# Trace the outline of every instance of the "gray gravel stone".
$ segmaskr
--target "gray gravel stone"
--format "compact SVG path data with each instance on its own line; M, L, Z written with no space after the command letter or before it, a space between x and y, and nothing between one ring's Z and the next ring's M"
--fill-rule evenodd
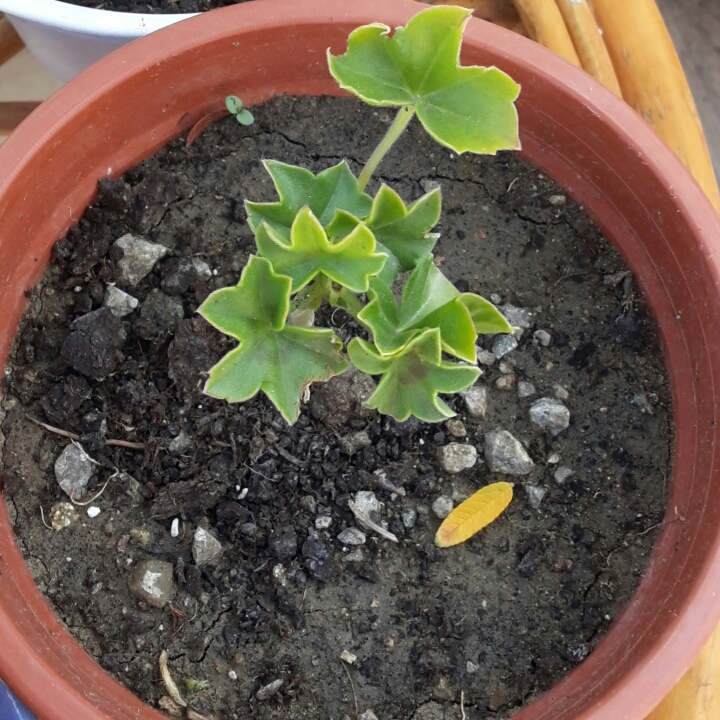
M534 464L521 443L508 431L502 430L485 434L485 458L491 471L514 475L527 475L534 469Z
M443 470L452 474L456 474L473 467L477 461L477 450L473 445L454 442L439 448L438 447L437 455L439 463Z
M129 314L138 306L139 302L135 297L121 290L114 285L110 284L106 287L106 292L104 301L104 305L117 317L123 317Z
M492 346L492 351L496 358L500 358L516 349L518 346L518 340L512 335L500 334L495 336Z
M132 286L137 285L153 268L157 261L167 255L169 251L167 247L138 238L129 233L115 241L114 245L123 251L123 257L118 261L117 266L119 275L118 280Z
M527 485L525 488L528 495L530 505L535 509L539 508L541 504L543 499L547 492L547 489L537 486Z
M543 347L547 347L551 344L552 337L549 332L541 329L534 332L534 336Z
M364 562L365 556L361 547L357 547L357 548L351 551L344 556L344 560L347 562Z
M340 449L349 455L352 455L363 448L368 447L372 445L372 441L366 431L358 431L342 437L339 440Z
M573 470L565 466L559 466L553 475L557 483L561 485L565 483L568 478L573 475Z
M406 508L402 510L401 517L403 525L406 529L411 529L415 527L417 520L417 511L412 508Z
M72 500L79 500L84 496L89 480L95 472L95 465L81 447L72 443L66 446L56 461L54 466L56 479L63 490Z
M463 438L467 436L467 431L462 421L457 418L451 418L445 422L445 426L451 436L452 435L454 437Z
M171 441L169 449L172 454L179 454L187 450L191 447L193 442L192 437L187 434L184 430L181 430L179 434Z
M378 719L374 712L370 708L364 712L358 715L357 720L378 720Z
M464 400L467 410L473 418L484 419L486 415L488 407L488 397L487 386L480 384L476 384L459 393Z
M502 314L511 325L523 329L528 329L532 327L534 314L530 309L517 307L510 304L505 304L499 308Z
M173 565L168 562L156 560L147 560L138 564L129 576L129 588L133 595L154 607L161 608L173 599L175 592L175 586L173 580Z
M365 544L366 540L366 534L354 527L350 527L343 530L336 538L344 545L350 545L357 546Z
M553 388L555 392L555 397L560 400L567 400L569 397L569 392L563 386L559 384L554 384Z
M440 519L444 519L452 512L454 505L453 500L446 496L441 495L433 501L432 506L433 513Z
M495 387L499 390L505 391L509 391L513 389L515 385L516 381L516 375L514 373L503 375L495 380Z
M493 352L482 349L483 350L478 350L477 354L478 362L483 365L488 366L493 365L497 358L495 356Z
M332 517L327 515L322 515L315 518L315 529L321 530L328 529L332 524Z
M205 565L211 565L217 563L221 556L223 551L222 544L208 531L198 526L195 532L193 540L192 552L195 563L198 567Z
M377 522L382 512L384 506L377 498L374 492L370 491L357 491L354 497L354 503L357 509L370 517L373 521Z
M532 383L525 381L520 381L518 384L518 396L521 398L525 398L534 395L536 391L535 387Z
M275 530L272 534L269 543L271 549L277 558L282 560L286 560L294 557L297 553L298 547L297 535L294 526L287 526L283 528Z
M284 683L284 679L277 679L260 688L257 692L255 696L258 701L265 701L277 693Z
M50 511L49 518L50 524L53 530L58 531L67 527L79 519L79 514L72 504L68 502L58 502L53 505Z
M530 418L533 423L555 435L568 427L570 419L570 413L567 407L557 399L544 397L540 399L533 404L530 409Z

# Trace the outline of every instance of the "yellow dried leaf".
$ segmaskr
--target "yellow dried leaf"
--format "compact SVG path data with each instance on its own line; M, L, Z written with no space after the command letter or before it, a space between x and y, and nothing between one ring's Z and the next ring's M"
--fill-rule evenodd
M482 488L455 508L445 519L438 530L435 538L436 546L443 548L459 544L467 540L498 517L509 505L513 496L513 484L506 482L498 482Z

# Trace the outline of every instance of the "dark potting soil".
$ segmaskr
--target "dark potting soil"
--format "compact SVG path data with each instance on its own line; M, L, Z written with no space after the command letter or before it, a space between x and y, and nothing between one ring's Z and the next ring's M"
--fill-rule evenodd
M179 14L205 12L214 9L238 4L248 0L62 0L62 2L89 8L120 12L160 14Z
M4 382L4 490L20 545L40 588L69 629L105 669L154 707L167 692L157 670L160 653L167 649L170 671L194 711L219 719L349 718L370 708L382 720L440 720L460 717L460 692L468 719L506 718L585 659L632 595L645 569L664 511L671 458L670 403L666 375L653 323L628 271L591 221L555 184L511 153L485 158L455 155L433 143L414 122L380 168L382 177L410 201L440 182L444 205L436 254L445 273L457 286L531 312L517 349L483 368L489 403L484 419L471 416L461 396L446 399L459 415L447 424L400 423L358 407L364 384L342 377L315 387L297 423L289 428L264 395L235 406L202 395L203 374L233 344L194 312L211 290L236 283L254 245L241 199L273 200L276 194L260 160L274 157L319 171L346 157L357 172L393 116L350 100L281 97L253 109L257 122L246 129L230 118L208 128L190 148L176 140L118 181L100 181L100 197L54 250L52 263L32 294ZM515 481L515 498L500 519L463 545L440 551L432 541L440 521L432 508L439 495L458 500L500 478ZM69 526L55 532L42 522L59 522L53 506L68 499L55 479L54 462L71 441L30 421L30 417L74 434L97 464L86 497L101 513L91 518L83 505ZM116 281L123 252L114 242L128 232L164 246L170 251L138 285L117 284L140 302L122 321L102 308L108 285ZM536 466L525 478L492 474L483 458L486 433L504 428L523 442ZM147 560L165 561L176 586L170 603L159 609L138 600L128 588L134 569ZM347 504L360 491L371 491L382 505L376 518L400 538L397 545L368 530L364 545L343 545L337 535L357 524ZM558 397L571 413L570 427L553 436L529 421L529 407L541 397ZM475 445L481 458L473 468L452 476L441 467L436 451L451 442ZM196 566L190 546L199 525L218 538L224 551L216 565ZM351 319L339 309L324 316L344 340L352 333ZM480 338L483 362L490 363L493 338ZM105 443L106 438L143 444L145 451ZM339 660L344 650L358 657L352 664Z

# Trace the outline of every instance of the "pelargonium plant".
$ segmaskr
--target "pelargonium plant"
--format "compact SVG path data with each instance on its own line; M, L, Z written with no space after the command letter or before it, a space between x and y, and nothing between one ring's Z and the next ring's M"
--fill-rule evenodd
M441 194L438 188L407 205L393 189L383 183L373 198L364 191L377 166L415 115L434 140L458 153L493 154L502 149L518 149L517 84L498 68L459 65L462 35L471 11L453 6L435 6L418 13L404 26L394 31L381 23L360 27L351 33L344 56L328 55L329 70L340 86L372 106L399 107L397 116L356 179L346 161L316 174L272 159L264 163L280 198L270 203L245 201L249 224L255 235L257 254L250 257L237 286L220 289L208 296L198 312L218 329L240 341L211 371L204 392L231 402L246 401L262 389L290 424L299 414L300 402L311 383L325 381L353 366L381 379L366 405L401 421L412 415L426 422L438 422L455 414L438 395L460 392L478 379L476 344L478 334L510 333L514 329L492 304L476 294L459 292L436 266L432 252L438 236L430 232L440 218ZM343 343L330 328L313 327L314 313L323 303L346 310L367 332L371 340L352 338L344 352ZM235 97L228 100L228 108L242 123L248 112Z

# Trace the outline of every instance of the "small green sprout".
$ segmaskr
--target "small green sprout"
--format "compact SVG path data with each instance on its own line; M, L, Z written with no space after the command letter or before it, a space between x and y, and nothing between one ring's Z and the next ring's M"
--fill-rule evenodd
M274 183L279 200L267 203L245 201L249 223L256 239L257 255L250 257L237 286L213 292L198 310L217 329L237 339L240 344L211 369L204 392L231 402L246 401L262 389L290 424L298 418L301 400L310 385L344 372L353 363L358 370L382 378L366 405L401 421L412 415L427 422L439 422L454 414L438 395L456 393L470 386L478 377L476 342L478 334L510 333L514 329L492 304L473 293L460 293L435 265L432 252L438 236L430 232L440 218L441 194L438 188L407 205L394 190L383 184L373 198L364 191L371 176L414 115L434 139L454 151L493 154L501 149L519 149L517 113L514 105L520 87L498 68L465 67L458 64L462 35L471 11L453 6L435 6L422 11L396 32L376 23L351 32L346 54L336 57L328 53L329 70L340 86L371 105L399 107L398 115L356 179L345 161L315 175L303 168L269 160L264 165ZM348 311L372 339L353 338L343 354L343 344L331 329L313 328L314 311L324 302ZM239 97L227 97L226 108L244 125L253 121Z
M225 102L226 107L229 113L234 116L241 125L248 126L254 122L254 117L250 111L243 107L243 102L239 97L233 95L226 97Z

